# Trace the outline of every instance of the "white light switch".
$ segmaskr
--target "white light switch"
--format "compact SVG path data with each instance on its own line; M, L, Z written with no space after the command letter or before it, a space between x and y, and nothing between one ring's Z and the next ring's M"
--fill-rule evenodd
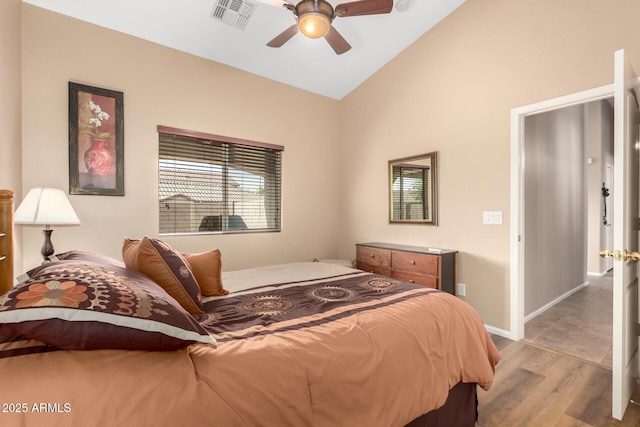
M456 294L459 296L466 296L466 285L463 283L458 283L457 285Z
M483 214L483 224L488 224L499 225L503 223L502 216L502 211L484 211Z

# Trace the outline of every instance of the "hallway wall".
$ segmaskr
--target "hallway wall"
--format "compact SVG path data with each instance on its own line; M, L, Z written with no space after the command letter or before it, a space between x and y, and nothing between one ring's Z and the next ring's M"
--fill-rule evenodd
M525 118L524 166L525 218L525 317L585 282L587 270L586 256L587 246L587 204L585 126L584 105L570 107L529 116Z

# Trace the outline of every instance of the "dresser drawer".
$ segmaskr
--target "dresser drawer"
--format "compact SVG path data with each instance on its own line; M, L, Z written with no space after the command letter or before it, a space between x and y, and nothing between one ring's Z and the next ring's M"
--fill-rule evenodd
M398 280L417 284L431 288L440 289L455 295L457 251L445 249L434 251L427 247L422 247L375 242L356 244L356 250L357 268L364 271L394 278Z
M430 288L439 289L438 282L438 278L434 276L414 274L393 270L390 277L403 281L413 283L425 286Z
M358 246L356 252L357 263L359 269L364 269L360 266L366 265L370 267L365 271L372 271L371 268L383 269L390 270L391 266L391 251L389 250L370 247L366 247ZM376 273L380 275L384 273Z
M366 272L385 276L390 277L391 277L391 269L382 267L372 266L368 264L365 264L358 262L356 268Z
M423 275L439 276L439 257L427 254L414 253L410 252L392 251L392 263L394 271L398 271Z

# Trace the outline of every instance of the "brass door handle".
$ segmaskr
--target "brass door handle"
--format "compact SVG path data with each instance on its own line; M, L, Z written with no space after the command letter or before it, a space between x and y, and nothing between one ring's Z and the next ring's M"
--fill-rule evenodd
M630 259L635 262L640 262L640 252L629 252L625 249L626 250L620 251L600 250L599 253L600 257L606 258L609 257L613 257L615 261L622 260L626 261Z
M605 258L609 257L613 257L615 253L609 250L600 250L599 253L600 257Z
M636 262L640 261L640 253L638 252L630 252L630 253L625 250L624 257L625 261L629 259L630 259L635 262Z

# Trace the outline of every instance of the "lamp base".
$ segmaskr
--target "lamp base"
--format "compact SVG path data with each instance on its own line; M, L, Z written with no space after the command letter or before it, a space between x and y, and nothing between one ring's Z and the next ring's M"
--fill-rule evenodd
M49 228L44 228L43 231L45 237L44 242L41 249L41 253L44 258L45 261L49 261L49 257L54 254L54 248L51 241L51 234L53 230Z

